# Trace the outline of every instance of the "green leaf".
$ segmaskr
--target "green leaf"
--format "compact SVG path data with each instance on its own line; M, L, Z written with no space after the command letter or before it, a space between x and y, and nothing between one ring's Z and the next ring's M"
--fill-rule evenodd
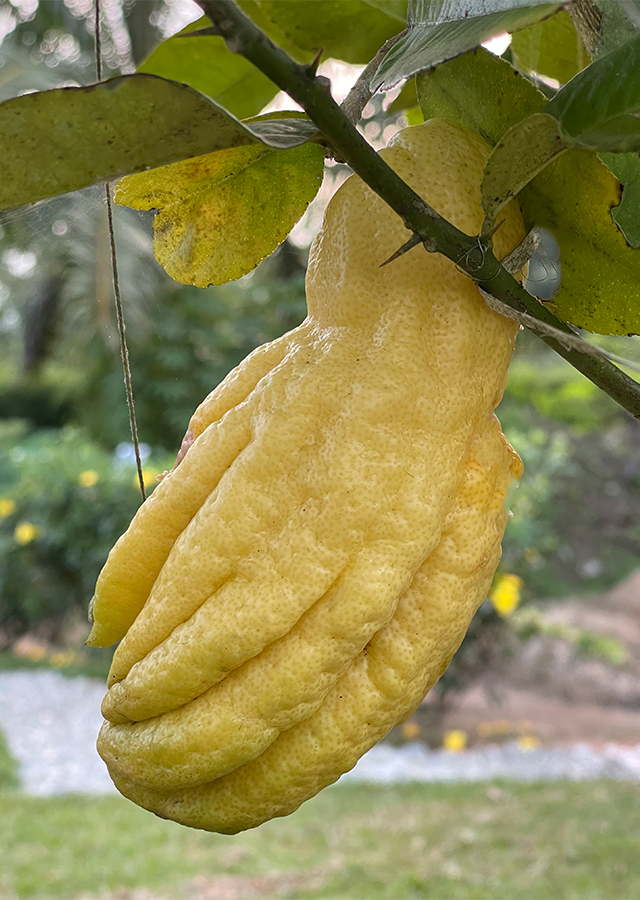
M518 196L527 227L540 226L551 232L559 244L562 275L559 290L549 305L560 318L576 326L604 334L627 334L640 332L640 253L630 248L611 217L611 209L620 202L620 184L591 150L570 150L535 178Z
M547 105L545 112L555 117L559 124L564 138L570 145L612 152L627 152L640 150L640 36L628 42L617 50L597 60L563 87Z
M405 28L407 0L350 0L343 2L334 0L256 0L256 4L262 14L292 43L302 50L314 55L322 50L323 58L334 57L353 64L368 63L384 42Z
M289 149L300 145L317 137L319 133L314 123L309 120L306 114L295 111L278 111L244 120L241 124L253 137L274 149Z
M124 174L141 171L216 150L259 142L278 149L300 145L318 133L307 119L269 121L244 124L190 87L149 75L131 75L81 88L65 88L20 96L0 104L0 158L4 161L0 184L0 210L35 202L59 194L83 188Z
M372 88L388 89L404 78L465 53L500 33L516 31L555 13L560 7L559 3L537 5L530 0L526 6L494 12L484 15L473 15L454 21L445 21L440 24L433 24L429 22L415 24L404 37L400 39L385 57L372 80Z
M617 224L624 234L627 241L633 248L640 248L640 159L636 153L623 154L604 153L599 155L602 160L623 185L622 198L620 204L612 209L612 215Z
M542 22L536 23L513 35L511 44L511 48L517 68L526 72L534 72L545 77L554 79L563 84L567 82L590 63L590 59L567 11L561 11L556 15Z
M411 25L420 24L427 24L438 25L443 23L507 11L519 8L546 4L549 0L410 0L409 5L408 20Z
M494 148L486 164L482 185L482 204L486 214L483 231L486 235L491 233L500 211L512 199L540 172L553 160L567 149L561 139L556 121L543 113L536 113L521 121L507 131Z
M313 50L305 50L290 41L284 33L265 13L262 8L262 0L237 0L238 4L242 9L267 36L290 56L301 63L310 63L316 54Z
M240 277L252 269L284 240L317 192L322 180L324 155L319 145L309 144L291 150L277 151L255 145L224 150L124 178L116 188L115 202L138 209L159 209L154 222L154 250L157 260L176 281L201 287L228 282Z
M444 118L470 128L480 134L490 144L495 145L505 132L527 116L542 110L547 99L525 78L517 73L509 63L481 47L418 75L416 81L418 98L425 120L431 118Z
M559 290L554 299L554 308L565 321L603 333L627 334L640 331L640 254L628 246L611 216L620 199L620 184L591 151L569 150L538 174L517 196L527 227L541 226L551 232L559 243L562 276ZM524 117L540 112L545 106L545 97L506 62L483 50L477 50L420 75L417 80L418 96L425 118L440 116L473 128L493 145Z
M277 93L277 88L271 81L242 56L229 51L223 39L215 35L187 36L192 32L208 27L210 23L206 17L202 17L160 44L139 67L138 72L153 74L179 82L184 82L212 99L241 119L257 114Z

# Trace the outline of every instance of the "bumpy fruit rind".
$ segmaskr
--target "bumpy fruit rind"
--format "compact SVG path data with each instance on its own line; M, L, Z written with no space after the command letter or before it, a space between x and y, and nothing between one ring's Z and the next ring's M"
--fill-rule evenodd
M493 412L504 389L517 326L486 308L475 285L446 258L416 249L381 270L380 266L406 239L405 229L396 215L354 175L334 195L311 251L307 280L308 317L299 328L250 355L203 403L192 419L178 467L162 481L113 550L97 583L91 644L105 645L122 638L114 656L98 747L119 790L142 806L191 826L232 833L288 812L353 766L362 754L415 708L447 666L488 588L499 558L508 486L522 469ZM483 223L478 186L489 149L477 135L448 122L434 120L400 133L382 155L436 210L470 235ZM517 205L510 204L494 240L497 255L506 256L525 236Z

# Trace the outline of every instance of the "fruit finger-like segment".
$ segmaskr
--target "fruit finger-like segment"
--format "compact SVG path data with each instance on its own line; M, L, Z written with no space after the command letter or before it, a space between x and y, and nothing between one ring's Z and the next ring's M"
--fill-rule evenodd
M353 521L347 511L339 520L331 491L318 503L297 501L295 485L282 478L294 508L282 522L282 510L267 516L255 531L256 539L245 548L239 575L230 579L185 622L177 626L140 661L134 665L123 680L111 686L102 709L106 717L115 722L150 718L190 701L287 633L307 610L322 599L347 564L370 540L376 540L375 528L382 530L398 570L389 580L390 587L410 576L439 539L438 521L450 504L446 477L436 493L423 470L404 471L394 491L387 482L387 493L373 509L368 502L369 493L389 475L390 462L382 456L368 464L368 476L358 487L345 485L341 492L350 496L353 510L362 514ZM209 557L219 562L219 578L225 577L224 553L212 554L220 537L220 516L214 517L201 540L192 536L199 523L200 513L184 535L186 571L192 545L207 546ZM153 624L154 602L167 579L178 603L184 602L185 590L178 591L171 579L172 564L182 564L180 540L159 580L139 623ZM244 477L239 484L249 492L245 502L243 489L233 491L234 504L245 517L236 521L242 526L249 508L260 498L260 485ZM325 465L326 450L320 445L318 467ZM363 582L376 577L374 569L362 573ZM343 462L347 473L352 470L352 459ZM359 604L357 587L353 585L354 604ZM203 582L201 565L197 587ZM355 444L351 453L358 454L360 448ZM317 486L323 482L318 473Z
M221 683L182 708L143 722L120 724L104 723L98 743L99 752L111 769L128 778L154 787L167 788L206 783L257 757L282 732L312 715L341 673L380 628L389 621L412 576L404 569L397 546L382 545L363 550L327 593L287 635L233 673Z
M285 464L280 443L286 443L294 453L313 430L311 403L317 400L317 392L307 381L299 378L300 369L313 370L314 359L289 336L295 349L265 377L243 403L226 413L222 420L209 426L193 445L169 480L173 480L187 464L199 460L202 467L220 471L219 456L228 455L225 447L211 446L210 433L237 419L250 433L250 441L213 486L187 528L181 532L155 581L147 602L115 652L109 679L110 685L123 680L135 663L142 660L186 621L229 580L251 582L251 565L261 568L260 554L272 556L271 538L279 534L293 507L303 508L307 498L301 494L303 483L292 493L295 471ZM287 420L292 404L300 407L294 430ZM321 358L317 363L322 378L332 385ZM289 482L287 505L281 502L280 495ZM210 664L228 668L234 667L219 658ZM246 593L238 598L245 607L249 598ZM217 680L214 675L208 684L202 684L201 692ZM151 548L139 545L138 552L142 555ZM271 454L271 465L265 465L266 453ZM265 418L270 420L270 430L263 428ZM298 390L288 388L292 381L300 386ZM118 560L114 560L113 571L117 572ZM251 631L245 639L252 641Z
M419 569L406 592L401 597L392 620L380 630L329 691L317 712L301 723L282 733L257 759L208 784L176 790L158 790L131 781L112 770L113 781L124 795L162 816L196 827L230 834L254 826L270 818L287 814L353 766L359 757L395 724L407 716L441 675L461 641L473 613L485 595L500 554L500 542L507 518L503 506L510 481L522 471L519 461L500 433L495 417L488 417L475 441L473 457L466 464L464 482L444 522L441 543Z
M207 398L192 419L192 432L196 438L209 423L221 419L228 410L235 410L232 419L218 426L206 441L207 453L197 458L192 454L187 465L181 465L161 482L147 501L141 506L128 530L115 545L99 577L91 610L94 622L87 644L91 646L109 646L122 638L129 629L142 608L171 548L235 458L251 438L247 423L237 409L262 378L284 358L291 338L291 334L254 352Z
M369 396L355 387L347 363L358 351L353 342L326 339L321 353L292 352L251 399L252 440L177 541L150 594L149 600L115 653L104 713L112 722L138 721L160 715L197 697L290 630L305 612L325 594L345 566L366 546L380 539L403 549L398 561L400 578L411 575L438 543L441 524L462 476L460 464L474 425L475 408L452 434L429 434L426 427L431 405L416 400L414 390L403 390L401 361L391 366L389 352L402 356L402 347L363 354L358 375L374 387ZM211 426L189 451L181 466L200 453Z
M302 553L293 572L280 569L266 545L255 555L252 576L260 585L259 595L253 602L247 586L252 582L245 571L227 581L205 601L187 621L177 627L141 661L136 663L124 679L112 685L103 703L103 715L113 721L144 720L181 706L203 693L288 631L297 620L330 589L345 563L344 555L326 552L315 544L313 533L307 530L280 542L283 549L295 544ZM227 557L219 556L221 575L228 569ZM265 617L256 620L256 601ZM253 555L248 547L247 556Z

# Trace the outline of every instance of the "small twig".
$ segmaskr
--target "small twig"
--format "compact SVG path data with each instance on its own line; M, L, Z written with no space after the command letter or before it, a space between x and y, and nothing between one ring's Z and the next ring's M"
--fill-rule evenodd
M333 149L373 191L379 195L402 219L410 234L418 235L429 251L438 252L455 262L484 290L508 306L569 334L573 334L570 328L527 292L500 264L490 249L486 248L479 265L467 265L465 261L478 251L478 238L469 236L442 217L405 183L361 135L335 102L324 84L275 45L239 8L232 0L198 0L199 4L231 51L243 56L300 104ZM542 339L631 414L640 418L640 385L609 362L566 347L550 335Z
M549 337L553 338L567 349L579 352L599 359L612 361L634 370L640 372L640 364L610 352L586 341L577 334L570 334L545 323L524 312L518 312L481 289L479 290L487 306L494 311L527 328L542 338Z
M364 109L373 95L371 88L371 79L390 50L406 32L406 30L389 39L379 50L360 75L341 104L342 110L351 123L356 124L360 119Z
M120 353L122 363L131 434L134 445L136 464L139 484L143 502L146 496L134 401L129 355L125 332L126 330L118 275L113 216L112 200L109 184L104 183L109 229L117 328L119 337Z
M104 183L108 225L117 327L127 403L129 414L130 427L134 446L138 479L143 502L146 498L134 401L129 355L125 332L126 330L119 282L111 192L108 182ZM95 45L97 81L101 81L102 77L100 12L100 0L95 0Z

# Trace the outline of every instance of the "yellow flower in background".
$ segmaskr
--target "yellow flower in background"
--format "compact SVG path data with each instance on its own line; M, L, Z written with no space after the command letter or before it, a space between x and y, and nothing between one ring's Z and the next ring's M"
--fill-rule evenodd
M462 730L451 730L446 732L445 733L443 739L443 748L449 752L455 753L463 751L466 747L467 743L467 733Z
M146 468L143 468L143 481L145 489L148 489L155 486L157 482L158 471ZM133 483L136 488L139 488L139 479L137 471L133 479Z
M524 752L528 752L532 751L536 749L540 746L540 740L534 736L521 736L517 741L517 745L520 750Z
M12 499L8 498L0 498L0 519L7 518L15 512L15 503Z
M80 473L78 480L79 484L84 487L89 488L93 486L98 483L99 479L98 473L94 470L90 469L91 470L86 470Z
M409 741L414 740L420 735L421 729L417 722L411 721L406 721L401 728L401 733L404 739Z
M23 521L16 526L14 533L14 537L17 543L24 546L41 536L41 529L29 522Z
M79 661L78 654L73 651L58 651L51 654L50 661L53 666L57 668L66 668L73 665Z
M157 477L158 474L156 470L147 469L143 469L143 480L145 488L149 488L156 485Z
M520 603L523 581L519 576L511 574L504 574L497 579L490 593L490 599L499 615L507 617L513 613Z

